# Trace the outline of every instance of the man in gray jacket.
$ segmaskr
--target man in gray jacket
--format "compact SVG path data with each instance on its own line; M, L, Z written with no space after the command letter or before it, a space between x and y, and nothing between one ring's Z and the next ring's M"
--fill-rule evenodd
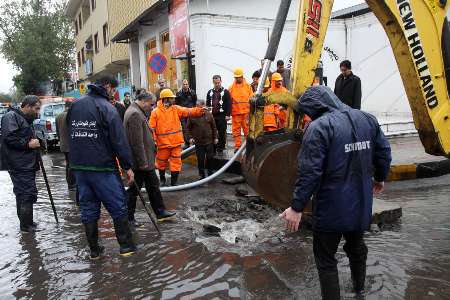
M72 170L70 170L69 155L69 135L67 123L67 113L72 103L71 101L65 101L65 111L59 114L56 118L56 128L57 134L59 141L60 147L60 151L65 154L66 168L66 181L68 185L69 190L75 190L76 186L75 182L75 178Z
M144 92L138 95L135 102L131 104L125 114L124 125L126 133L132 153L133 161L133 171L135 174L135 183L140 189L144 183L153 209L155 212L158 220L161 221L175 215L175 213L166 210L159 187L160 185L158 178L155 171L155 158L156 148L146 115L150 112L155 100L155 95ZM137 226L141 226L135 220L134 216L138 192L133 184L128 190L128 218L131 224Z

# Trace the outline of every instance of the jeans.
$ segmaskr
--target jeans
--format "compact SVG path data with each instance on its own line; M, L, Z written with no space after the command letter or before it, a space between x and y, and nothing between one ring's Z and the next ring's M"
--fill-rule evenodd
M160 183L155 171L156 170L147 171L133 170L135 177L135 182L139 189L141 188L144 183L152 208L157 215L159 211L166 209L165 208L160 190ZM134 220L134 216L135 212L138 193L134 184L127 190L128 196L128 217L129 221Z
M111 172L74 171L79 195L79 201L81 213L81 219L83 224L97 222L100 217L101 204L103 204L113 219L119 219L127 216L127 198L124 187L119 174Z
M217 150L225 150L226 142L226 138L227 122L225 116L226 115L215 115L214 118L218 133L218 139Z
M322 298L328 300L340 299L340 292L337 262L335 255L342 236L347 240L343 248L349 259L354 287L358 291L363 289L364 285L366 269L366 263L368 250L363 238L363 232L331 233L314 231L313 236L313 249L316 265L318 270L322 294Z
M195 147L198 164L198 169L200 174L204 176L205 165L208 172L209 174L212 173L212 160L214 156L214 146L213 144L209 144L207 145L196 145Z

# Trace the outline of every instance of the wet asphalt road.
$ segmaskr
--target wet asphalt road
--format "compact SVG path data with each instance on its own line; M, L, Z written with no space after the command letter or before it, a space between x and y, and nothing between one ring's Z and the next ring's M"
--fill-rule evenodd
M41 230L34 235L20 234L12 186L7 173L0 171L0 250L0 299L239 299L318 299L320 294L318 280L313 258L311 233L305 230L297 234L280 234L280 224L276 222L276 210L267 218L275 223L267 232L282 238L237 244L229 244L219 237L210 238L199 235L197 227L186 212L191 206L202 207L202 203L220 198L233 197L234 188L217 182L195 190L164 195L169 209L178 209L177 221L160 224L164 235L160 239L141 208L137 219L147 222L145 226L135 231L139 249L136 255L125 259L119 256L111 220L104 211L100 223L100 237L106 248L106 256L99 261L91 262L87 257L88 253L77 207L66 187L63 169L51 168L52 164L62 166L63 155L55 153L44 157L53 191L61 224L56 227L42 177L38 177L39 201L35 208L35 218ZM403 217L401 222L379 232L366 234L369 250L367 286L367 299L450 299L450 176L389 184L381 199L403 206ZM352 299L348 262L341 248L338 254L342 297ZM183 181L193 180L194 169L187 167Z

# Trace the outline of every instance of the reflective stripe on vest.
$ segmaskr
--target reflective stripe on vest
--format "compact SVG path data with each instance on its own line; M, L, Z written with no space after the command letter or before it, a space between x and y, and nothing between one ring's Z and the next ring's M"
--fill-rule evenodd
M182 132L181 128L179 131L166 133L158 134L155 135L162 136L166 136L176 134Z

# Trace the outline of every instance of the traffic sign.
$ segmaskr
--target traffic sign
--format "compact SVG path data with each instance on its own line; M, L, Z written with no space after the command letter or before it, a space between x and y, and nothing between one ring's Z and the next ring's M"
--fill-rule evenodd
M159 74L163 73L167 66L167 60L165 56L161 53L154 53L150 58L148 63L151 70L156 73Z

